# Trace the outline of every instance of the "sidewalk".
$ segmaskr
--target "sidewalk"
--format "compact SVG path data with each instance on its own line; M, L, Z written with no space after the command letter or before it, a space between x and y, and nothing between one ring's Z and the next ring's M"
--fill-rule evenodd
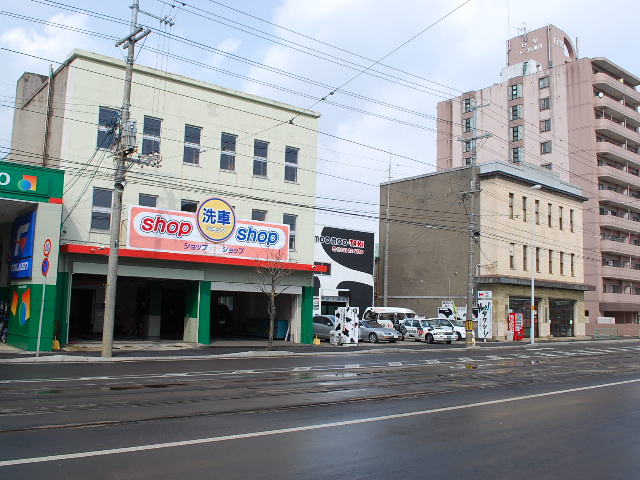
M450 345L440 344L429 345L423 342L402 341L393 344L360 342L357 346L338 346L323 342L319 345L300 344L275 340L271 352L266 351L267 339L243 339L215 340L209 345L204 345L181 341L153 341L132 339L134 340L114 340L112 358L101 358L101 341L86 341L65 345L61 351L41 352L36 357L36 352L23 350L4 344L0 344L0 363L69 362L161 361L193 359L258 357L300 355L346 354L351 353L377 353L399 351L417 351L430 349L435 352L466 351L466 343L460 341ZM578 342L587 344L592 348L597 345L625 343L640 340L635 337L620 337L613 339L594 340L588 337L579 339L573 338L560 338L549 340L536 340L534 346L547 346ZM503 341L477 342L475 349L530 347L529 340L522 341Z

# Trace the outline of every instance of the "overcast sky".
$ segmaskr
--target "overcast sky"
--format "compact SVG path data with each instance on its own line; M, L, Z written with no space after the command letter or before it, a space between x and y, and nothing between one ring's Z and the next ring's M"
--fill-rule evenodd
M140 9L160 17L175 16L175 26L164 29L184 39L234 55L228 56L152 34L143 44L137 63L263 96L320 112L318 163L318 206L344 209L376 215L379 183L387 180L389 163L393 180L435 171L435 116L436 102L499 82L500 69L505 66L505 43L525 21L529 31L552 23L578 41L580 57L604 56L636 75L640 75L640 56L637 49L637 22L640 15L640 3L627 0L610 0L605 4L589 0L323 0L186 0L185 8L169 0L140 0ZM113 39L127 35L131 0L96 1L2 0L0 19L0 159L6 155L10 142L16 81L24 71L46 74L52 61L55 69L75 47L119 58L125 53L115 48ZM319 213L316 223L377 231L377 222ZM141 14L138 23L163 30L158 20ZM338 87L343 87L326 102L317 102ZM183 59L165 57L156 51L167 52ZM62 29L51 24L61 24L74 28ZM97 18L94 14L107 15L109 19ZM74 11L69 4L88 12Z

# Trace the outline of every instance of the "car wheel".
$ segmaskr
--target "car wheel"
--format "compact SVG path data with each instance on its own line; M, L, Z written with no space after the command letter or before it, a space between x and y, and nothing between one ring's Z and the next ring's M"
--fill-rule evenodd
M434 341L434 339L432 335L430 334L429 333L426 337L426 339L427 343L432 344Z
M451 344L453 342L450 340L445 342L448 344Z
M378 337L375 333L371 332L368 337L370 342L375 343L379 342L378 341Z
M460 333L461 332L456 332L456 340L459 341L463 338L462 337Z

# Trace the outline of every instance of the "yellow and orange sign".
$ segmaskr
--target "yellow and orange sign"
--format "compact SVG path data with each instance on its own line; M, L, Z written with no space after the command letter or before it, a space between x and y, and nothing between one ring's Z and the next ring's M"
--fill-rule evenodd
M196 214L196 220L197 226L202 236L206 239L213 242L223 242L231 236L235 228L236 221L235 214L232 207L225 201L219 198L211 198L201 202Z

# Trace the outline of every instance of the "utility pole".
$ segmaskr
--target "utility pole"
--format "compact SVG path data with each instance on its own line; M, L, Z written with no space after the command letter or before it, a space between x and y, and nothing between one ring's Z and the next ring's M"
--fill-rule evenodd
M110 234L110 246L108 262L102 344L102 357L112 357L118 262L120 232L122 217L122 201L125 184L125 175L132 162L141 165L159 166L160 160L158 155L134 158L129 157L137 151L137 135L136 122L130 119L130 110L135 44L149 34L151 30L137 25L137 18L139 11L139 0L133 0L130 34L115 44L116 48L123 44L128 50L126 64L123 102L121 113L119 134L114 154L115 158L114 191L112 210Z
M471 142L471 174L470 191L463 194L469 194L470 200L469 231L468 276L467 289L466 332L465 344L467 348L471 347L473 343L473 317L474 295L474 283L475 265L474 258L476 237L475 204L475 197L479 190L477 187L477 168L476 164L477 156L477 140L490 137L491 133L486 133L481 135L477 135L477 110L490 104L472 105L471 108L473 114L472 123L472 136L458 139L464 142Z

